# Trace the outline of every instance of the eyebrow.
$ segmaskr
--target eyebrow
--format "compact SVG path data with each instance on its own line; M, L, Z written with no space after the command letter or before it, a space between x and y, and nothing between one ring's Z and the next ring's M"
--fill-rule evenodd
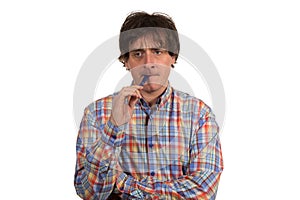
M163 48L142 48L138 49L135 49L129 52L145 51L145 49L156 50L167 50Z
M130 52L145 51L145 49L133 49L135 50L131 50Z

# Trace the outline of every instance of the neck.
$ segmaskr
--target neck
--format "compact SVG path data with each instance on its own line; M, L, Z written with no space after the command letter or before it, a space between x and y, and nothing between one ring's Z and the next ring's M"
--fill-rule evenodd
M142 90L141 93L144 99L148 104L150 107L155 104L159 96L160 97L162 95L166 88L166 86L162 87L159 90L155 91L147 92L149 91Z

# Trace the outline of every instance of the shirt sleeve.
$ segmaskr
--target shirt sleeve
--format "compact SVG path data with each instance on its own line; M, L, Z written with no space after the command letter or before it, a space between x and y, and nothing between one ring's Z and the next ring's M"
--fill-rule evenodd
M85 110L80 126L77 139L76 150L77 156L74 183L77 194L83 199L87 200L94 199L106 199L112 191L119 172L116 160L124 135L120 128L115 126L108 120L97 120L92 106L88 106Z
M215 199L218 185L223 168L223 162L219 137L218 132L218 126L212 113L208 112L198 120L198 127L191 141L190 152L190 161L187 167L187 174L177 179L163 182L151 177L147 177L142 180L137 181L130 175L123 173L118 177L116 184L120 191L131 196L134 196L139 199L196 199L211 200Z

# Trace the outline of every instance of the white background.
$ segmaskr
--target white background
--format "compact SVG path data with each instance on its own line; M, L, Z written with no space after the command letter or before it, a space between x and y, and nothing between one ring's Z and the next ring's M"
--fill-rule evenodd
M73 178L75 166L75 146L77 130L73 114L73 94L76 78L83 63L90 53L103 42L117 34L126 15L133 10L156 11L165 12L172 16L180 32L196 42L207 52L217 67L225 87L226 101L226 119L221 136L225 165L225 169L222 175L217 200L278 199L299 199L299 130L299 82L300 54L299 6L296 0L274 1L261 0L243 1L197 1L197 4L189 1L161 1L157 0L147 1L74 1L0 1L0 82L1 96L0 100L1 132L0 146L1 158L0 170L1 199L56 199L73 200L77 199L73 185Z

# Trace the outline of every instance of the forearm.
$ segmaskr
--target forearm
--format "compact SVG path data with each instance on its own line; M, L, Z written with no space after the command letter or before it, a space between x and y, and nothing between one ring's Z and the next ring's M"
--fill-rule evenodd
M168 181L162 181L158 180L148 177L140 181L136 180L131 176L122 174L117 180L117 185L120 191L121 191L127 195L132 196L143 199L156 199L154 198L165 199L210 199L208 200L214 199L217 189L218 183L220 178L221 172L210 172L209 174L205 174L200 172L189 176L180 177L180 178ZM123 181L119 180L123 175Z
M129 174L122 173L118 178L116 184L121 192L134 196L140 194L145 195L138 198L145 198L149 197L152 199L157 196L163 199L170 199L174 198L179 199L214 199L216 194L218 185L223 168L223 164L221 150L218 137L216 136L197 154L193 154L191 161L186 167L186 174L179 177L175 177L166 181L159 180L151 175L141 180L136 180ZM159 174L158 170L157 174Z

